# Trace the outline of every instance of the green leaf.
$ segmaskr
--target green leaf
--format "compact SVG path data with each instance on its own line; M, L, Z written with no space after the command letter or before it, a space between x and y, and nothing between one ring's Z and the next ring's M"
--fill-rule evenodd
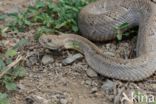
M80 11L77 9L79 8L77 8L73 6L66 5L65 8L71 10L75 11L76 12Z
M35 34L37 34L48 33L48 32L44 30L48 29L47 30L51 29L53 33L56 31L62 31L62 32L66 31L71 32L71 31L76 33L78 32L77 19L78 14L81 8L86 5L90 2L96 0L60 0L56 3L53 3L52 0L36 0L36 4L35 2L34 6L29 6L29 8L25 11L27 12L18 13L18 14L14 16L14 20L10 23L9 28L9 29L19 31L23 31L28 30L32 28L36 28L34 29L37 30ZM47 28L43 30L39 29L40 27L44 27ZM35 25L35 27L33 27L31 26ZM38 34L37 37L39 36Z
M14 67L14 72L13 72L16 77L24 77L26 73L26 71L24 67L18 66L15 68Z
M156 104L156 101L152 102L154 103L150 103L152 104Z
M57 5L53 3L48 3L48 8L50 9L57 8Z
M8 13L7 16L10 16L15 17L19 14L15 12L16 13Z
M15 83L11 82L7 82L6 81L5 86L7 89L8 90L16 90L16 86L17 87Z
M78 27L73 25L72 28L72 29L74 32L78 32Z
M127 29L129 25L127 22L124 23L118 26L118 29Z
M0 70L2 70L5 66L5 65L2 59L0 59Z
M13 49L8 49L6 53L4 54L8 57L14 57L17 53L17 51Z
M16 85L13 81L13 78L9 76L5 75L7 76L4 76L3 81L4 84L8 91L9 90L16 90Z
M64 26L71 22L71 20L68 20L61 23L62 24L57 24L55 27L55 29L59 29Z
M12 63L13 59L9 57L8 57L5 61L7 65Z
M13 48L13 49L17 49L22 47L28 44L29 41L26 39L21 39Z
M129 36L131 34L129 33L126 33L122 35L126 36Z
M0 15L0 20L4 20L6 17L6 15Z
M31 26L31 22L26 19L24 19L24 23L29 26L30 24Z
M0 93L0 104L9 104L9 102L8 97L6 93Z
M6 98L7 98L7 94L3 93L5 94L1 93L0 94L0 100Z
M122 35L117 35L117 38L119 41L122 40Z
M37 8L41 8L45 6L44 2L40 1L38 2L37 2L35 7Z

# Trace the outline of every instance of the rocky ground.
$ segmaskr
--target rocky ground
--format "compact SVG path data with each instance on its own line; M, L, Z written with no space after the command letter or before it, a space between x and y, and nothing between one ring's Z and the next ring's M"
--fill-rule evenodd
M150 83L146 81L145 82L133 83L121 82L117 80L109 79L99 75L95 72L89 67L84 59L83 55L80 54L74 51L63 51L61 52L57 51L53 51L46 49L42 48L39 44L34 42L33 37L34 30L24 33L18 33L19 36L27 38L32 41L30 46L23 50L27 55L28 57L25 62L25 66L27 70L27 75L22 79L17 82L18 89L14 92L9 92L9 95L11 104L114 104L112 103L118 104L123 103L129 104L133 104L131 98L132 92L139 91L143 93L147 94L147 91L152 93L152 95L155 95L155 82ZM126 59L134 56L133 55L134 45L135 39L130 40L126 40L119 43L112 41L109 43L97 43L98 46L103 49L103 53L108 55L111 57L120 57ZM0 12L5 13L16 12L24 8L28 5L32 5L33 4L32 0L0 0ZM5 22L0 22L2 26ZM156 78L152 77L151 80Z

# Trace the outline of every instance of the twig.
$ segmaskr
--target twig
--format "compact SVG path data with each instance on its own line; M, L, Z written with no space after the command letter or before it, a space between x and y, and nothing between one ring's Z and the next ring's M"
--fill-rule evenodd
M22 56L18 56L15 61L8 65L6 69L6 70L3 71L0 75L0 80L10 69L18 63L20 62L18 61L20 61L24 58Z

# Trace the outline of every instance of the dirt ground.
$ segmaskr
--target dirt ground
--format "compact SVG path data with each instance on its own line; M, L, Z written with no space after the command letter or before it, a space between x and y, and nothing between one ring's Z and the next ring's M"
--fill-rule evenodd
M113 94L115 93L109 90L115 90L111 88L111 83L116 84L120 83L121 87L128 83L118 81L111 79L106 78L88 70L92 70L87 64L84 58L76 61L70 65L63 65L62 60L68 57L77 53L78 52L69 51L57 52L53 52L47 49L39 48L33 48L31 47L24 51L29 55L25 65L27 70L27 75L22 79L17 82L18 89L14 92L9 92L9 95L11 104L113 104L113 102L119 102L116 100L122 100L117 97L121 97L123 93L119 93ZM104 53L109 55L113 57L118 57L127 58L128 54L130 54L133 47L132 46L133 41L124 41L119 44L115 44L115 42L109 43L104 44L106 45L96 44L100 47L105 50ZM5 13L16 12L23 10L27 5L31 5L34 3L33 0L0 0L0 13ZM43 64L42 59L46 55L52 59L49 64ZM24 34L25 37L32 38L33 36L33 31ZM146 83L141 82L136 84L140 87L145 85L146 87ZM152 87L156 86L152 83Z

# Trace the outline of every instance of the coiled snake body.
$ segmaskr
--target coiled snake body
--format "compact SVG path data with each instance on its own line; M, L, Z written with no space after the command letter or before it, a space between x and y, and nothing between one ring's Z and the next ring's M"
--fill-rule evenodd
M56 48L60 48L73 49L77 50L84 54L86 60L90 67L91 67L98 73L107 77L123 80L130 81L139 81L144 79L152 75L156 70L156 4L149 0L100 0L95 2L88 5L82 9L79 15L78 24L79 22L79 28L82 34L86 38L76 35L69 34L67 35L58 35L60 36L52 35L45 35L40 37L39 41L44 47L52 49ZM106 56L107 55L102 54L101 50L91 42L88 39L96 41L102 41L109 40L115 38L114 26L117 26L124 23L127 22L130 28L134 26L139 25L139 30L137 42L137 58L131 59L126 60L118 58L118 59Z

